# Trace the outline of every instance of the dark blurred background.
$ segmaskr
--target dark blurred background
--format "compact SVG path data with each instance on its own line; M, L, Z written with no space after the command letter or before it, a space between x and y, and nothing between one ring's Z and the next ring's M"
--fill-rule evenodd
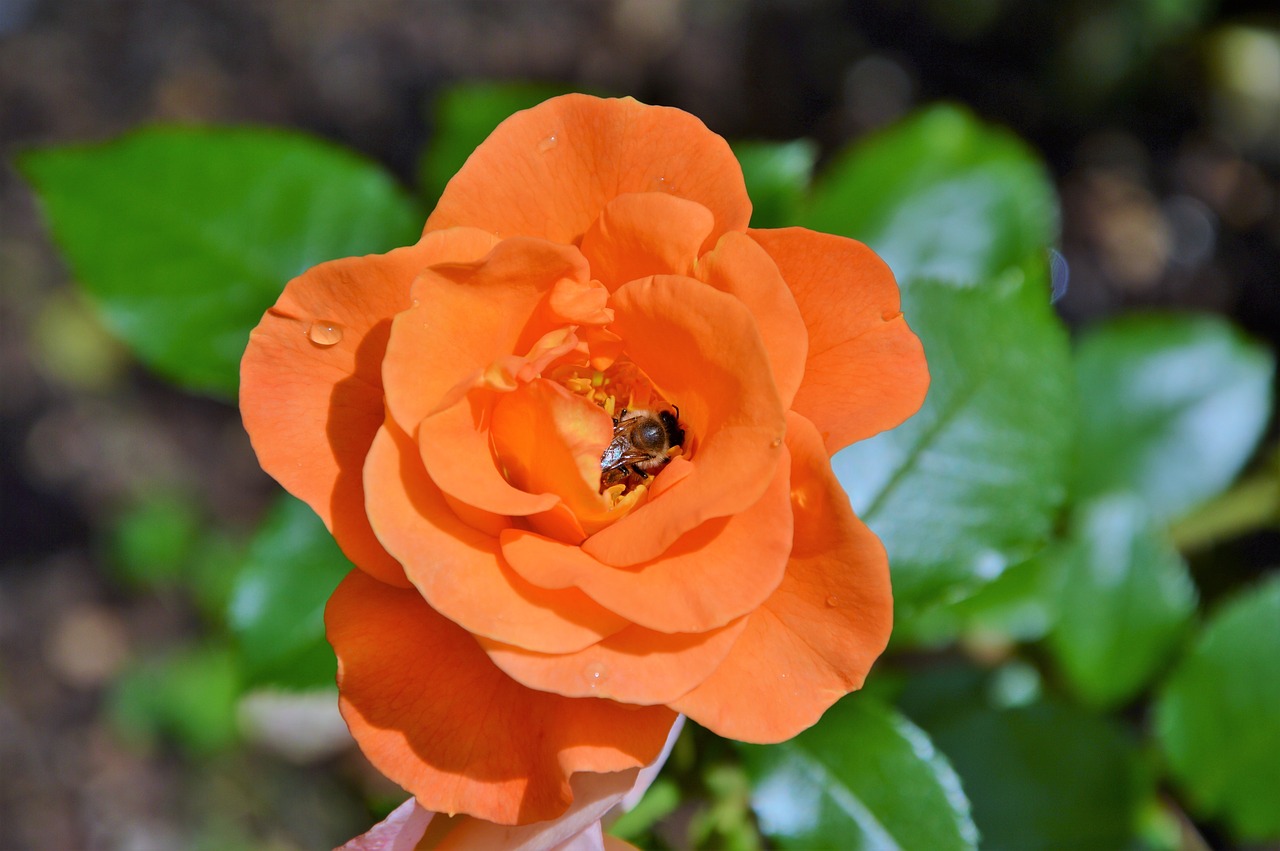
M210 527L241 535L253 526L271 491L230 406L181 394L133 365L78 298L42 226L32 194L10 165L14 153L35 146L109 138L145 122L264 123L300 127L363 151L413 186L419 152L431 137L433 99L450 85L469 80L534 79L685 108L730 139L812 137L826 154L932 100L953 99L1022 136L1043 153L1061 192L1069 291L1057 307L1073 327L1122 311L1157 306L1222 312L1273 344L1280 341L1280 17L1274 3L1191 0L861 0L278 0L0 0L0 580L0 848L322 847L365 828L369 794L393 794L350 752L308 768L254 748L175 747L167 738L123 735L108 693L122 671L162 649L195 640L210 620L199 597L139 575L138 548L161 561ZM148 523L167 532L138 545L130 531Z

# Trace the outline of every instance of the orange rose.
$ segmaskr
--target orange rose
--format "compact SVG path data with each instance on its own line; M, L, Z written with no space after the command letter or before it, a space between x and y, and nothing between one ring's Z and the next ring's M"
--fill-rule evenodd
M328 635L338 655L342 713L369 760L429 809L516 825L551 818L567 809L574 772L617 772L652 762L679 711L723 736L754 742L782 741L815 722L836 699L859 686L890 635L891 599L884 548L854 515L828 461L837 449L900 423L920 406L928 381L921 346L900 315L898 290L886 265L857 241L798 229L748 230L750 206L739 167L725 142L688 113L572 94L515 115L479 147L446 189L418 244L380 255L325 262L290 282L253 334L242 364L241 408L262 467L320 514L356 567L335 592L326 613ZM620 451L638 410L658 418L652 446L638 435Z

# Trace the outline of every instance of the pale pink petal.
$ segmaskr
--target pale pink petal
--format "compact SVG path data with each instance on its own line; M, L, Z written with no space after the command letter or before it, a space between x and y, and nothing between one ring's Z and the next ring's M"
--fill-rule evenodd
M409 798L388 816L364 834L354 838L343 845L338 851L413 851L425 833L433 817L433 813L419 806L415 798Z

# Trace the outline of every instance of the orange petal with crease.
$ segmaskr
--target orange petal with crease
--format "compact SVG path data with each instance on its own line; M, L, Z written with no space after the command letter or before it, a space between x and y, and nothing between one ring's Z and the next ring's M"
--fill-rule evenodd
M639 625L661 632L701 632L716 628L755 610L773 592L783 577L792 544L792 524L789 483L791 466L785 460L779 464L772 483L756 504L733 516L710 520L679 538L660 558L633 567L617 568L605 565L575 547L516 528L505 529L500 537L503 556L516 572L534 584L546 588L580 588L602 606Z
M337 588L326 609L326 631L339 659L340 710L363 752L380 771L414 795L424 808L445 813L464 812L499 824L522 824L555 818L571 804L570 776L578 771L604 772L624 770L648 764L659 754L676 714L664 707L630 708L608 700L577 700L526 689L495 668L468 633L432 610L413 590L392 588L354 570Z
M501 515L524 516L549 511L560 501L554 493L531 493L514 486L505 478L494 457L489 430L495 404L504 394L476 388L450 407L428 417L418 426L418 440L422 464L435 485L452 498L483 511Z
M369 517L382 543L404 566L405 573L434 609L471 632L547 652L567 652L582 649L626 626L625 620L601 607L576 589L552 590L537 588L518 576L501 561L497 539L466 524L452 512L442 494L422 469L414 442L389 421L372 443L365 469L365 485Z
M679 407L690 438L687 455L693 469L681 482L631 511L626 517L586 539L584 551L609 565L628 566L655 559L685 533L711 519L737 513L756 503L767 487L782 456L785 415L772 378L770 362L753 315L739 300L693 279L674 276L657 276L626 284L614 294L615 323L610 328L625 340L628 354L649 377L666 400ZM654 490L661 486L665 471L658 475Z
M702 244L714 226L714 217L707 208L698 203L662 193L646 192L619 196L608 203L597 220L591 224L582 239L581 250L590 263L593 276L603 282L611 291L629 281L657 274L691 275Z
M452 403L480 378L494 361L513 355L525 356L549 328L536 320L544 300L562 278L588 283L587 263L574 247L521 238L502 241L481 259L471 263L432 266L413 281L411 292L412 306L395 317L382 366L388 408L402 429L413 434L422 418Z
M791 408L812 421L822 435L829 455L849 444L898 425L920 408L930 382L922 346L901 315L899 291L888 266L864 244L847 238L796 228L750 231L750 236L770 254L790 287L809 332L809 352L803 380Z
M502 237L522 234L575 245L609 202L625 193L665 192L700 204L712 212L715 223L702 248L706 251L723 232L746 229L751 210L740 167L727 143L692 115L675 109L645 105L631 98L605 99L570 93L509 117L480 145L446 187L426 226L427 231L461 225L480 227Z
M532 493L553 493L559 497L579 522L579 528L588 535L611 521L617 513L608 511L599 493L601 456L613 437L613 424L602 408L548 380L537 379L501 396L494 407L491 435L497 457L509 480L522 490ZM560 539L576 544L582 540L576 537Z
M654 705L668 703L685 694L714 671L725 657L745 626L745 619L738 619L723 627L698 634L666 634L635 626L628 627L592 646L568 654L544 654L484 639L479 642L493 662L514 679L532 688L578 698L607 698L633 705Z
M796 301L774 262L760 245L744 234L730 233L722 237L715 249L699 259L696 277L712 286L737 298L748 308L755 319L772 365L775 382L783 405L789 408L805 373L808 345L808 333Z
M381 547L365 518L361 474L365 454L384 417L381 368L392 316L410 306L410 285L419 271L432 263L469 261L483 255L492 246L493 236L470 228L431 233L415 245L380 255L342 259L320 264L292 280L252 333L241 364L240 404L243 420L263 469L320 515L348 557L366 571L388 583L407 584L399 565Z
M844 694L861 687L869 669L887 644L893 619L887 556L877 537L853 514L847 496L832 472L820 435L812 424L795 414L789 417L788 444L792 459L791 487L795 518L795 544L784 580L761 608L749 617L747 627L720 667L702 684L670 705L719 735L747 742L772 743L788 739L816 722L823 712Z

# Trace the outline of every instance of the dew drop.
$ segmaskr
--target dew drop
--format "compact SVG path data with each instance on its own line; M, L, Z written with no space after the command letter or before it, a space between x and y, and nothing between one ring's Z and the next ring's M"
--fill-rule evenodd
M831 595L826 598L825 602L828 607L834 608L839 605L839 601L838 597L834 595Z
M341 326L335 323L327 321L314 321L308 325L306 333L311 342L318 346L325 347L330 347L340 342L343 336L343 330Z
M654 179L654 186L657 191L662 191L669 192L674 191L672 186L668 182L666 176L659 176Z
M584 669L584 676L592 690L598 687L607 679L607 668L602 662L594 662L587 665Z
M552 134L540 141L537 147L539 153L546 153L556 146L558 142L557 136Z
M781 438L776 438L770 443L771 447L776 448L780 447L783 442Z

